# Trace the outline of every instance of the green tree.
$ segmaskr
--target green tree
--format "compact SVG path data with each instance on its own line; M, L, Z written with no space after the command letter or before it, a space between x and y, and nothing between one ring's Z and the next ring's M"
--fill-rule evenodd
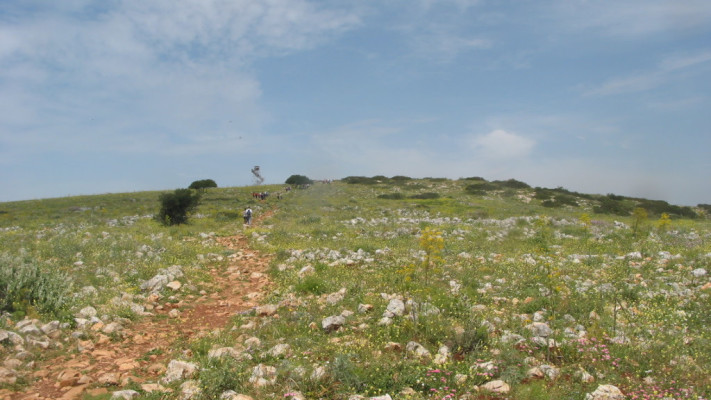
M172 193L165 193L160 195L159 199L161 203L161 209L155 218L166 226L187 223L188 219L188 214L194 210L198 206L200 198L200 194L189 189L177 189Z
M200 190L204 191L208 188L217 188L218 186L214 180L210 179L205 179L203 180L199 180L192 182L188 189L192 189Z
M287 184L293 185L297 185L312 184L313 182L312 180L307 177L303 175L292 175L284 182Z

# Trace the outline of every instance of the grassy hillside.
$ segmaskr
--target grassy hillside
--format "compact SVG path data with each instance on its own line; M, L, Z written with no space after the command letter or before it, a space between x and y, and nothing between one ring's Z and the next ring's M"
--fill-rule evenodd
M3 317L0 329L12 330L13 322L25 317L62 321L71 332L77 311L90 304L105 314L136 320L136 311L119 298L141 303L141 284L171 265L181 265L187 284L180 297L210 288L205 266L222 266L228 253L213 238L245 233L257 249L276 255L270 273L275 286L264 302L278 307L275 315L259 316L254 312L235 316L227 329L189 344L191 361L199 365L200 398L217 398L229 389L258 398L291 398L294 392L307 398L346 399L354 395L417 399L452 398L581 399L604 383L617 386L629 399L709 398L711 359L711 285L708 272L711 261L711 223L700 211L659 202L615 196L591 196L558 189L531 188L517 181L489 182L475 178L459 180L349 177L340 182L321 184L257 202L249 195L255 188L210 188L187 225L164 227L151 218L159 208L157 192L78 197L0 204L0 289ZM274 215L249 230L241 225L241 209L251 204L257 217L273 209ZM250 357L209 358L211 348L235 347ZM511 388L507 395L485 391L487 383L502 381ZM267 371L264 385L255 384L255 370ZM3 359L14 351L3 341ZM186 359L183 349L176 349L175 358ZM279 192L279 185L258 189ZM21 380L5 387L21 388Z

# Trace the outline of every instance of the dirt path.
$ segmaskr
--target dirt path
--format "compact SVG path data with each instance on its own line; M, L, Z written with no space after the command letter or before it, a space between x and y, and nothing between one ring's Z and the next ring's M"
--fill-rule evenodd
M0 393L0 398L13 400L46 399L77 399L86 393L96 395L119 390L129 379L141 385L145 391L160 390L155 384L164 373L167 363L181 353L189 352L183 346L209 332L225 327L232 315L256 306L264 294L269 282L266 272L270 260L269 256L249 248L247 239L242 235L216 239L220 244L234 252L229 258L227 268L213 268L210 272L214 279L211 292L199 297L187 296L178 303L157 303L152 316L146 317L122 330L122 337L116 340L97 333L93 340L79 341L80 352L75 352L77 345L75 340L68 341L64 355L42 362L34 375L36 381L22 393Z

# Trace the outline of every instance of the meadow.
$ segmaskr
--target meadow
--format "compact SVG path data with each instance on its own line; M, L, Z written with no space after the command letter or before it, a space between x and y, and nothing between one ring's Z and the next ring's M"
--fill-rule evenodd
M179 265L185 286L178 294L165 289L163 296L176 299L210 289L208 268L224 266L231 252L218 245L214 238L245 234L254 248L274 256L269 275L273 283L263 302L275 310L265 315L255 310L235 315L226 328L183 345L172 357L196 364L194 399L213 399L246 394L253 398L324 399L392 398L397 399L584 399L602 385L614 385L625 399L708 399L711 395L711 276L711 222L701 209L693 219L689 208L668 208L677 214L657 213L659 203L636 199L535 189L511 181L495 184L479 179L345 179L255 201L252 190L282 191L283 185L208 189L188 224L166 227L156 221L159 191L0 203L0 303L3 313L0 329L10 333L23 318L60 322L67 336L77 329L78 311L90 305L107 319L140 320L145 295L140 286L164 269ZM31 362L16 367L18 378L0 387L18 391L30 381ZM269 211L270 217L249 228L242 225L241 210L250 204L257 218ZM17 352L5 339L0 350L3 360ZM183 381L167 383L178 399ZM164 393L142 393L141 398L174 398ZM216 348L236 350L216 357ZM39 351L26 360L43 360ZM599 213L607 208L623 212Z

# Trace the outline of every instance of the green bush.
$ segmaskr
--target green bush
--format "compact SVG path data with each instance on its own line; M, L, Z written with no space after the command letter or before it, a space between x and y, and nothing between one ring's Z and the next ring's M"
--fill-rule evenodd
M409 198L416 199L436 199L440 198L440 197L439 193L429 192L425 193L417 194L410 196L409 197Z
M210 179L205 179L192 182L188 189L204 190L208 188L217 188L218 186L214 180Z
M668 202L659 200L638 199L638 207L644 208L650 215L660 216L663 212L672 216L690 218L696 218L698 217L691 207L683 207L669 204Z
M313 182L311 179L306 176L302 175L291 175L285 182L286 184L293 185L303 185L312 184Z
M465 191L470 194L479 195L484 195L489 191L501 189L497 185L487 182L483 182L481 183L468 185L465 187Z
M405 198L405 196L401 193L395 192L397 193L382 194L377 196L378 198L383 199L401 200Z
M633 208L630 204L628 204L623 201L621 196L608 195L598 199L599 205L594 207L593 210L595 213L602 214L612 214L616 215L625 216L630 215Z
M68 316L68 306L70 302L69 296L72 285L68 276L54 269L43 270L35 263L12 258L4 254L0 258L0 311L5 312L15 313L19 316L32 315L36 312L59 318Z
M161 208L155 219L166 225L174 225L186 223L188 220L188 214L194 210L198 206L200 198L200 194L189 189L177 189L172 193L165 193L160 195L159 199L161 203Z
M345 182L349 184L376 184L378 183L377 179L365 177L363 176L348 176L348 177L341 179Z
M505 181L493 181L492 183L502 188L522 189L526 189L531 187L529 185L523 182L513 179L509 179Z

